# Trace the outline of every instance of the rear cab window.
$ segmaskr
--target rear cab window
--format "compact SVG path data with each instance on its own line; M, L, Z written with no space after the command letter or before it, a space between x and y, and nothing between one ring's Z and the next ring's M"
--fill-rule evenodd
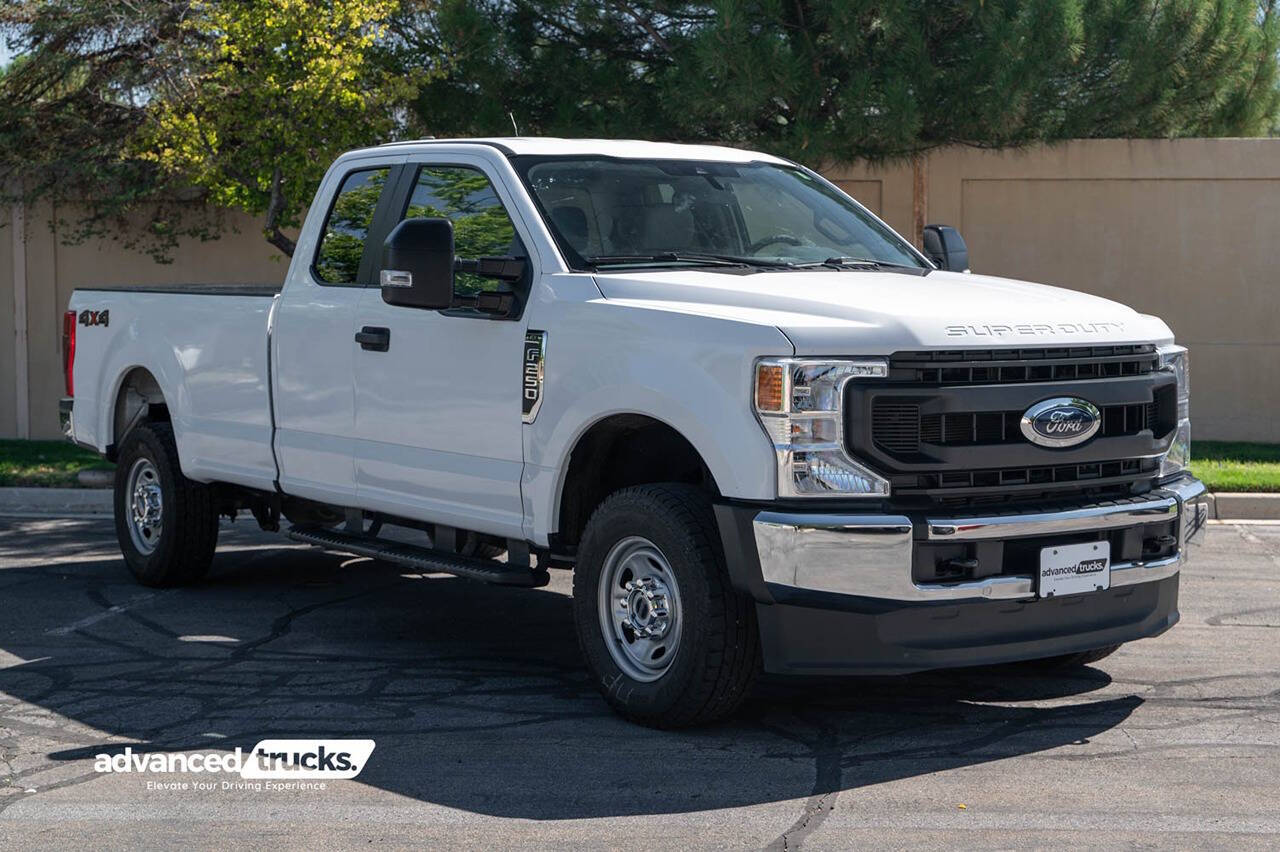
M357 286L359 272L370 227L390 173L390 167L383 166L353 171L347 174L337 192L324 223L312 267L312 272L319 283L332 286Z

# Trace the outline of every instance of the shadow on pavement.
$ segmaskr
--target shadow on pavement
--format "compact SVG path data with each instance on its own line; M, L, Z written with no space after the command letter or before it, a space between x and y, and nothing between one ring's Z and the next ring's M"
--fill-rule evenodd
M300 549L260 545L280 539L231 534L210 578L197 588L156 592L132 585L99 522L90 544L42 541L41 550L67 559L0 568L0 593L8 613L0 625L0 649L29 662L0 669L0 692L95 729L49 754L54 761L78 761L131 744L135 751L250 747L265 737L370 737L377 749L358 782L465 811L531 820L700 811L823 795L1082 742L1123 722L1142 702L1138 697L1088 698L1111 680L1096 668L1048 678L1012 667L836 682L771 682L730 722L694 731L656 732L614 718L592 688L580 664L567 596L554 591L502 589L450 578L409 575L395 567ZM12 558L20 543L0 534L0 553ZM1016 706L1033 699L1051 706Z

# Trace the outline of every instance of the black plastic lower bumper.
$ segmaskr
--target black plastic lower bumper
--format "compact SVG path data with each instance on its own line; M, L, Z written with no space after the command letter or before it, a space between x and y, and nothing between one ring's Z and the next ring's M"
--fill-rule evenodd
M1203 485L1188 476L1136 500L984 517L908 517L894 514L819 512L767 505L722 503L715 506L727 565L734 587L755 600L766 672L811 675L886 674L1020 661L1082 652L1161 634L1178 622L1179 571L1201 537L1206 510ZM1044 546L1084 538L1100 541L1132 531L1143 544L1142 556L1114 547L1109 589L1057 597L1039 595L1039 553ZM1001 571L951 582L918 579L916 557L942 542L997 544L1009 555L994 566ZM1147 547L1148 533L1158 538L1159 551ZM1173 538L1173 550L1162 539Z
M1160 634L1178 622L1178 574L1162 580L1083 595L1027 601L981 601L942 605L885 606L885 602L825 594L809 595L771 586L775 604L756 604L766 671L773 673L815 675L904 673L939 668L995 664L1080 652Z

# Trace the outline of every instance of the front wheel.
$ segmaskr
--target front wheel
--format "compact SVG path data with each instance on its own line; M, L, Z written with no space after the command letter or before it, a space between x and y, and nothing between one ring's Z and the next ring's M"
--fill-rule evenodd
M117 537L127 565L137 580L144 585L158 587L174 586L200 579L210 567L218 535L218 515L212 487L189 480L182 474L172 428L167 422L140 424L129 433L119 454L115 478L114 511Z
M700 490L681 484L631 486L612 495L594 512L584 532L574 576L573 604L579 641L588 667L607 702L622 716L642 724L665 728L700 724L730 715L746 697L759 668L759 641L753 601L731 587L709 499Z

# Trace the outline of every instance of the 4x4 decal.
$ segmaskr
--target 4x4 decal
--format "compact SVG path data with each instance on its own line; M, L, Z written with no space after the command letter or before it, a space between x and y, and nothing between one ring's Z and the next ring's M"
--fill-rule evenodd
M78 314L78 321L80 325L87 326L109 326L109 310L96 311L84 310Z

